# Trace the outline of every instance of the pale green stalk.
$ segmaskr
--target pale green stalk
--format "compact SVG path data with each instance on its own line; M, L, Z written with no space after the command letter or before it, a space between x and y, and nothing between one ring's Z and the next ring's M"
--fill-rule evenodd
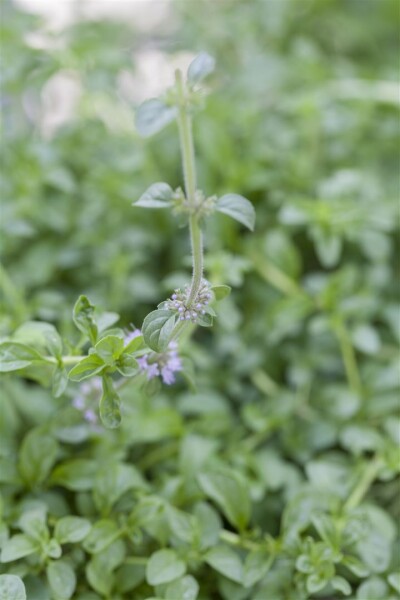
M178 95L178 123L182 161L186 197L193 212L190 214L189 221L190 236L192 253L193 269L192 281L188 301L188 308L192 305L198 294L201 284L203 272L203 253L202 234L195 211L196 207L195 193L196 191L196 170L191 118L185 92L185 86L182 77L182 72L178 69L175 73L176 87Z

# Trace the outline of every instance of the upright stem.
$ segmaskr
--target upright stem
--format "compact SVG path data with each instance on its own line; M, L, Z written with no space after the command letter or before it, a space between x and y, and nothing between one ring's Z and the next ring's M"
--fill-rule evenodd
M193 211L190 216L189 222L193 267L193 271L192 282L189 294L188 303L189 308L196 298L201 285L203 270L203 255L202 234L195 211L196 205L195 195L196 189L196 170L191 118L188 107L184 84L181 71L177 70L175 73L175 77L179 103L178 110L178 123L186 197Z
M343 508L348 511L358 506L370 488L383 464L382 459L377 455L366 467L359 481L346 501Z
M349 384L351 389L358 397L362 397L362 385L357 363L355 353L347 332L342 318L338 316L336 323L336 331L342 354L344 364Z

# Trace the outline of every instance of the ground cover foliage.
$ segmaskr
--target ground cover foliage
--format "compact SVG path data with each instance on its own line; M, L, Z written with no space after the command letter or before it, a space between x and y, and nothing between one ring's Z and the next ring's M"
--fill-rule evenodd
M12 600L158 600L286 600L325 599L392 600L399 598L398 471L399 458L398 365L399 322L396 251L398 231L398 113L396 88L398 5L393 1L177 2L172 24L150 35L125 24L96 20L79 22L56 36L45 50L30 35L42 27L41 20L3 5L3 138L1 310L0 332L2 344L1 445L0 599ZM173 190L183 185L177 127L172 124L144 140L133 125L137 104L120 84L123 72L135 72L143 49L168 54L205 51L216 59L216 68L207 80L208 93L193 123L199 185L207 196L236 192L252 201L257 217L254 233L220 213L205 220L205 276L212 286L231 286L232 293L218 302L213 328L189 326L151 381L146 370L119 390L121 423L114 406L116 377L132 375L143 356L136 330L159 302L190 281L191 260L187 228L173 211L131 208L154 182L167 182ZM81 83L81 92L70 121L55 130L46 129L46 89L59 72ZM95 362L79 368L61 359L98 344ZM102 381L111 399L99 417L100 380L83 376L105 374ZM177 362L177 351L181 362L171 386L163 383L162 369ZM39 366L35 352L50 354L50 364ZM9 350L22 343L29 346L17 357ZM227 288L215 288L214 295L222 298ZM71 365L76 374L65 388Z

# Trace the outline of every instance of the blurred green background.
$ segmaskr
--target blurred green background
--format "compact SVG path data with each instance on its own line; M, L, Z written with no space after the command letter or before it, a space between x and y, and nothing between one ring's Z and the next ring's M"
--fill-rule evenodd
M0 335L6 336L27 319L49 320L68 338L76 336L70 315L76 298L83 293L102 308L120 313L122 325L140 325L144 316L191 274L188 234L167 212L132 209L131 204L155 181L166 181L174 188L182 183L177 131L173 124L150 140L141 140L134 129L134 109L142 100L162 92L172 81L174 68L187 65L196 53L203 50L216 57L217 70L211 79L205 110L196 117L194 132L200 186L208 195L235 192L250 198L257 211L256 233L250 234L221 214L206 223L206 276L214 283L231 284L234 293L221 304L214 329L197 331L187 344L195 365L199 396L189 396L184 385L162 392L185 423L195 414L200 431L223 440L224 459L255 482L252 453L259 443L268 442L285 481L271 483L267 503L255 510L257 524L276 534L282 510L281 492L304 481L345 494L361 460L395 439L398 431L398 358L399 326L398 283L399 117L398 62L399 4L397 0L329 0L150 2L59 3L48 15L30 14L27 1L22 7L5 1L2 6L2 107L1 306ZM13 426L18 439L54 407L53 399L35 399L38 413L17 401L24 422ZM396 481L376 486L375 501L393 517L399 516ZM164 423L151 441L182 435ZM118 442L137 444L139 425ZM248 432L256 438L238 451L238 440ZM45 3L35 2L37 12L47 13Z

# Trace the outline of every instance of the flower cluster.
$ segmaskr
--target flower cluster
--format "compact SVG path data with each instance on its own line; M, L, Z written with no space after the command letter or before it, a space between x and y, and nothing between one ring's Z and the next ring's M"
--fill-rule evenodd
M172 341L165 352L161 353L156 353L152 352L137 359L141 370L147 374L147 379L150 380L160 375L164 384L170 385L175 382L175 377L174 373L182 370L182 363L177 350L178 346L177 342Z
M82 412L84 418L89 424L96 425L98 422L97 412L93 409L98 405L99 398L102 392L102 381L100 377L95 377L89 381L82 383L79 388L78 393L73 399L72 403L73 407Z
M198 293L194 301L189 305L188 298L189 300L190 289L189 285L185 286L184 290L176 289L169 300L166 301L166 309L178 312L180 320L189 320L193 322L197 322L199 315L206 314L206 307L209 303L212 296L209 283L204 279L203 279Z
M178 353L178 345L176 341L171 341L166 351L161 353L150 352L138 358L137 359L141 372L146 374L148 381L158 376L162 378L163 383L170 385L175 382L175 377L174 373L182 370L182 363ZM127 333L124 338L125 344L129 343L133 339L141 335L141 331L139 329L135 329Z

